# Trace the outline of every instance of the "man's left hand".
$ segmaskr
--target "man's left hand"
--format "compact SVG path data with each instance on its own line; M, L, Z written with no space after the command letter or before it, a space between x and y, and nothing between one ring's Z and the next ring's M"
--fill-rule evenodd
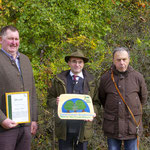
M37 127L37 122L33 121L32 120L31 127L31 134L34 135L36 134L38 126Z

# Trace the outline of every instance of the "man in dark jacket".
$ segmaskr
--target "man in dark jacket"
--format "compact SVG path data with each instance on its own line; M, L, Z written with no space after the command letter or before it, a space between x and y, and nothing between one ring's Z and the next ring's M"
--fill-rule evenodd
M137 150L137 137L141 135L143 129L142 124L142 106L146 103L147 99L147 90L145 82L143 76L138 72L133 69L129 64L129 53L128 49L121 47L120 48L116 48L113 53L113 64L110 70L102 75L100 82L99 91L99 98L104 108L104 115L103 126L104 134L107 136L108 140L108 149L111 150L120 150L122 141L124 141L124 144L125 150Z
M36 94L33 75L32 70L32 68L29 60L28 57L18 51L19 45L19 33L17 29L15 27L11 26L7 26L3 28L2 29L0 33L0 42L1 46L0 55L0 150L19 150L23 149L26 150L30 150L31 140L31 134L35 134L37 129L37 103ZM30 107L30 112L31 124L29 123L25 123L19 124L12 120L6 117L6 103L5 98L6 100L5 94L7 93L20 92L25 92L23 91L28 91L29 93ZM20 111L16 113L16 117L18 117L24 113ZM20 106L21 107L22 110L24 106L18 104L18 106L14 105L20 110Z
M65 56L65 60L68 64L70 66L71 70L64 71L57 75L53 82L52 87L49 89L48 94L48 99L47 103L49 107L53 107L56 111L59 101L59 98L60 94L70 93L79 94L86 94L90 95L94 103L95 102L97 101L96 97L96 86L94 81L94 77L84 69L84 63L88 62L88 58L85 57L81 51L75 51L77 52L73 52L70 56ZM59 140L59 149L62 150L74 150L72 149L81 150L86 150L87 148L88 140L92 135L92 119L91 121L71 120L62 120L58 118L58 115L56 115L55 122L55 126L56 132L55 130L56 135ZM73 78L76 74L77 78L75 82Z

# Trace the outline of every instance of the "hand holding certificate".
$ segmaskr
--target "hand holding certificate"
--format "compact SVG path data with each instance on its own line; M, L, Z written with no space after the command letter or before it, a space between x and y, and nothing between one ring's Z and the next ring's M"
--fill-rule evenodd
M8 118L6 118L1 124L2 127L6 129L10 129L15 127L19 124L17 123L12 120Z
M29 96L29 92L14 92L12 93L7 93L5 94L6 98L6 103L7 117L16 122L17 123L26 123L30 122L30 113Z

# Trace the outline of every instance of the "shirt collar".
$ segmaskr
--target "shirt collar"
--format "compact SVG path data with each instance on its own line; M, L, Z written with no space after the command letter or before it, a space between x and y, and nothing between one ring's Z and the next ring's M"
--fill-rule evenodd
M3 49L1 49L6 55L10 57L11 60L14 60L13 56L7 52ZM16 59L19 59L20 54L17 50L17 55Z
M82 78L83 80L84 78L83 73L81 71L77 76ZM72 76L75 75L71 72L73 71L70 71L70 75Z

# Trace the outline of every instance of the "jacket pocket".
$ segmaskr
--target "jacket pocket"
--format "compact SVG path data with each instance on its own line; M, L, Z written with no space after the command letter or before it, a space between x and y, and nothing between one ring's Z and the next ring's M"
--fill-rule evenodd
M134 121L131 115L129 118L129 134L131 135L135 135L137 131L136 126L137 126ZM136 118L136 120L138 124L140 120L139 133L139 135L142 135L143 129L142 121L141 118L141 114L137 114L135 115L134 113L135 120Z
M62 120L57 117L55 119L55 131L56 137L60 139L64 139L66 135L66 120Z
M86 139L86 140L92 137L93 131L92 126L92 122L87 122L85 123L84 134L84 139Z
M115 121L115 116L112 115L107 113L104 113L103 127L104 132L109 133L114 133Z

